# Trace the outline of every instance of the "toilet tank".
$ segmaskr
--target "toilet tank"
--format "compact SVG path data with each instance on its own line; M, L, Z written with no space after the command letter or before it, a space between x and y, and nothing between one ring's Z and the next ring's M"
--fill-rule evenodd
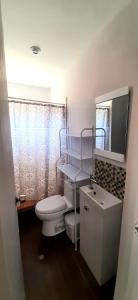
M67 199L72 205L74 207L73 191L73 182L70 181L72 180L66 179L68 180L64 180L64 195ZM79 191L77 187L76 192L76 207L79 207Z

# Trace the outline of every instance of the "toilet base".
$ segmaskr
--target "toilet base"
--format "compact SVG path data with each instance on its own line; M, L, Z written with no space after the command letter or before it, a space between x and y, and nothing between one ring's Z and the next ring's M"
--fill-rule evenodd
M46 220L42 222L42 234L45 236L54 236L64 231L65 231L65 226L64 215L60 215L59 217L53 220Z

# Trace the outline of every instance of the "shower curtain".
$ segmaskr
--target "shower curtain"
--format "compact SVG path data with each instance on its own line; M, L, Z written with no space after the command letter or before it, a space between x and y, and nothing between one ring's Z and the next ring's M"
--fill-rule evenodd
M101 130L97 130L96 135L96 148L98 148L104 150L109 150L109 132L110 128L109 127L109 123L110 109L108 108L104 108L100 107L102 108L96 108L96 128L102 128L104 129L106 133L106 137L104 139L104 132Z
M39 200L59 192L56 182L56 162L59 157L59 131L65 124L65 106L58 106L50 104L44 105L41 104L22 101L12 101L14 102L9 102L11 129L14 169L15 179L16 195L17 197L22 194L26 195L27 200L31 199L35 200Z

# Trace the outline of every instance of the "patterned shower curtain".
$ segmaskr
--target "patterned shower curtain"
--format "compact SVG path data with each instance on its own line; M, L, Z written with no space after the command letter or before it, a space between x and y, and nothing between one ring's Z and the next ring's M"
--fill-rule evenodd
M98 148L104 150L109 150L109 127L110 115L110 111L109 107L107 108L103 107L105 108L100 107L102 108L96 108L96 128L103 128L105 130L106 134L106 138L104 138L104 134L102 130L98 130L96 133L96 148Z
M50 104L46 105L23 102L12 101L14 102L9 102L10 114L11 129L13 153L14 168L16 192L17 197L22 194L26 195L27 200L31 199L35 200L39 200L59 192L56 180L56 162L59 157L59 132L60 128L64 127L65 121L65 110L64 106L58 106Z

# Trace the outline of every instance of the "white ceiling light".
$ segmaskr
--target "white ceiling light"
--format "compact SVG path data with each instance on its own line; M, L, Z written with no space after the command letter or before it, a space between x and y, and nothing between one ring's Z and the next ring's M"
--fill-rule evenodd
M38 46L34 46L36 45L30 47L30 48L33 54L38 54L41 50L42 49Z

